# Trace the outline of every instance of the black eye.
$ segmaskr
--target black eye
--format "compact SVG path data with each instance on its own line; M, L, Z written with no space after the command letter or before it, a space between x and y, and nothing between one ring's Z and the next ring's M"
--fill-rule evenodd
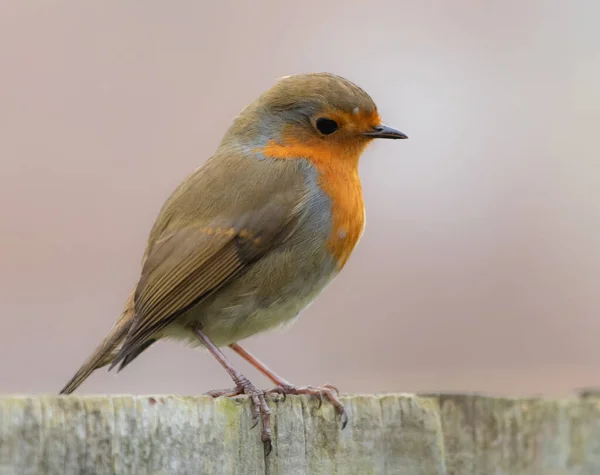
M336 121L326 118L320 118L316 120L316 127L319 132L324 135L328 135L334 133L339 127Z

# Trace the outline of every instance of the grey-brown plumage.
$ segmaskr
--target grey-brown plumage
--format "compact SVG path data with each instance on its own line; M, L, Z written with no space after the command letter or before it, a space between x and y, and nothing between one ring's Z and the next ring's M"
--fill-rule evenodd
M143 259L141 276L120 318L99 347L60 392L70 394L96 369L106 365L122 369L160 338L174 338L205 346L227 370L236 384L235 393L249 394L254 399L255 417L263 416L263 440L270 440L268 409L263 394L232 366L217 347L228 345L258 368L262 364L235 343L245 338L289 321L313 300L342 268L361 235L364 224L364 209L357 169L359 156L373 138L407 138L402 133L382 125L373 100L359 87L340 77L328 74L312 74L284 78L242 112L225 135L215 155L186 179L165 203L151 231ZM325 394L339 410L344 411L331 388L313 389L295 388L263 367L262 371L287 393Z
M97 368L111 362L111 368L121 363L121 369L143 351L150 341L166 336L199 344L187 325L195 320L219 347L233 343L267 327L281 324L297 314L299 307L291 316L287 309L294 306L286 302L283 314L264 319L259 315L263 308L270 314L276 313L272 307L287 296L302 297L303 276L323 273L322 280L328 280L335 267L331 259L318 255L324 252L322 241L327 238L327 224L320 215L327 210L327 198L314 187L314 174L306 163L287 161L272 163L258 160L258 167L245 157L216 155L205 165L185 180L165 204L151 232L144 258L142 274L134 293L134 303L125 313L109 344L100 347L100 356L87 362ZM255 185L268 169L274 178L267 187ZM272 292L275 279L285 284L277 293ZM71 393L78 386L70 382L61 393ZM234 190L228 185L233 181L240 185ZM223 175L221 164L231 168Z

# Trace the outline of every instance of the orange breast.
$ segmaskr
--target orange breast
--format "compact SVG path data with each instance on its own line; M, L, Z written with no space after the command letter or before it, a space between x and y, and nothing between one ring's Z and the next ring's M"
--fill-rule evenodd
M365 222L365 212L361 185L358 174L358 160L364 148L362 144L348 147L329 144L325 146L319 140L312 143L301 143L293 139L287 139L283 145L272 141L261 151L267 157L282 159L304 158L312 163L319 172L319 184L323 191L330 197L332 204L332 227L328 242L329 250L336 259L339 269L343 267L361 237Z

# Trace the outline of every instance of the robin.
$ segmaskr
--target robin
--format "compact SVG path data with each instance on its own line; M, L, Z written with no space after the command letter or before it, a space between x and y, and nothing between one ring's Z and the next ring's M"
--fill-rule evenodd
M206 348L227 371L235 384L235 389L209 392L213 397L247 394L252 400L254 421L262 420L262 437L267 454L271 448L270 412L265 396L270 392L314 395L329 400L342 417L342 428L348 420L334 386L296 387L279 376L239 345L240 340L281 325L295 318L343 268L360 238L365 224L365 212L358 170L359 158L369 143L378 138L407 139L406 135L382 123L375 104L369 95L355 84L329 72L284 77L264 93L235 119L213 156L183 181L165 203L151 231L143 258L141 277L132 292L119 319L99 346L62 390L61 394L70 394L95 370L106 365L121 370L159 339L173 338ZM232 365L220 349L227 345L276 384L276 390L264 391L258 389Z

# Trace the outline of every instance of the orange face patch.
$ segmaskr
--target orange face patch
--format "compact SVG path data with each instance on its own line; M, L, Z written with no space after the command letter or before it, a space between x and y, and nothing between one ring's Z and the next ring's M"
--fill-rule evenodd
M365 220L364 205L361 185L358 174L358 163L360 155L368 142L363 140L346 144L321 140L317 137L301 141L297 138L287 136L279 143L271 140L261 151L266 157L281 159L303 158L311 162L319 172L319 184L323 191L330 197L332 204L332 227L328 242L328 248L336 260L340 269L344 266L362 234Z
M323 114L323 116L335 120L340 126L340 128L349 132L353 132L357 133L366 132L381 124L381 119L377 111L367 112L357 107L352 112L340 111L333 111Z

